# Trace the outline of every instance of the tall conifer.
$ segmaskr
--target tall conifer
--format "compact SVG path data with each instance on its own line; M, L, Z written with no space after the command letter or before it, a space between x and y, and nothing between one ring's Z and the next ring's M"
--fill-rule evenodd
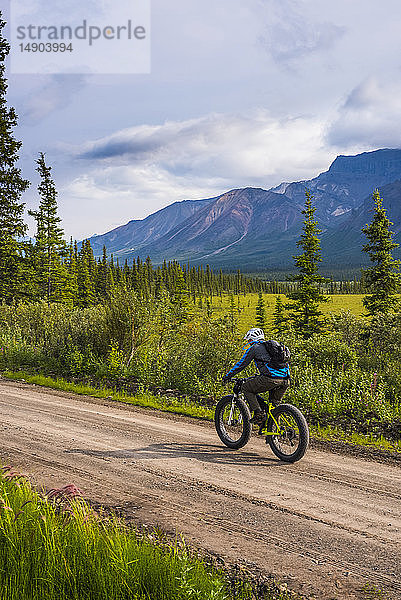
M379 313L387 313L395 310L399 305L399 300L396 295L401 282L399 271L401 262L392 258L392 251L400 245L393 241L393 232L389 230L392 224L388 218L378 190L376 189L373 196L375 206L373 218L370 224L365 226L362 231L368 239L368 243L362 249L368 254L373 265L364 271L364 282L370 294L364 298L363 303L371 315L375 315Z
M266 317L265 302L261 290L258 294L258 300L256 308L256 322L257 326L262 328L263 329L265 328L266 324Z
M46 165L44 153L40 153L37 163L37 170L41 178L38 188L40 202L38 211L27 211L35 219L37 227L35 238L35 273L40 291L40 296L49 301L65 301L65 280L67 273L62 261L67 255L67 248L64 239L64 231L60 226L61 220L57 213L57 190L51 176L51 167Z
M318 266L322 259L320 249L320 241L318 235L321 231L314 217L316 209L312 204L313 197L309 191L305 189L305 207L301 214L305 215L302 235L296 244L304 251L299 255L293 257L299 273L290 279L299 283L296 289L287 295L293 302L289 304L290 314L295 330L299 331L304 337L308 337L323 329L322 314L319 308L320 303L328 301L329 298L320 292L320 284L329 281L318 273Z
M285 308L280 296L276 296L275 306L274 310L273 315L272 329L279 334L283 334L288 328L288 319L285 313Z
M16 165L19 157L18 153L21 147L22 143L14 138L13 130L17 124L17 116L14 108L7 106L6 95L8 85L5 76L5 61L10 49L9 45L2 35L2 31L5 25L0 11L0 301L10 302L14 298L19 297L23 272L23 245L19 239L27 232L23 219L24 204L20 201L22 193L29 187L29 182L21 177L21 171Z

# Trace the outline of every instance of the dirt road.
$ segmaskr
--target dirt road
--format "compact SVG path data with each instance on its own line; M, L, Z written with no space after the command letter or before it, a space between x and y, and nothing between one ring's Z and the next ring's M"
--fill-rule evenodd
M158 525L169 531L182 532L188 542L234 562L252 563L266 573L273 574L292 589L319 599L365 598L361 588L368 583L381 587L389 598L401 598L401 468L309 449L304 459L293 465L286 465L276 459L262 439L254 437L242 451L232 451L222 446L211 424L179 417L172 417L127 406L0 380L0 458L30 475L35 483L50 487L74 483L81 488L89 499L120 508L136 522Z

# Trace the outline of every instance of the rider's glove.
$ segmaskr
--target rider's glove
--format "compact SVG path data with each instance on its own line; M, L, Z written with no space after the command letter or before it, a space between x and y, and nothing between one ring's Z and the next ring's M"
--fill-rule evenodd
M231 377L227 375L225 375L222 379L222 383L225 384L230 381Z

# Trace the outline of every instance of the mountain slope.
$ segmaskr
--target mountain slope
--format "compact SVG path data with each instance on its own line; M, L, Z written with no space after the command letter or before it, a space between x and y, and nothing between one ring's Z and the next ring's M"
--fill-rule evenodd
M331 264L340 264L355 267L368 264L369 260L367 255L362 250L362 246L367 243L367 238L361 231L364 226L372 220L374 205L372 194L369 194L358 208L352 211L347 220L339 226L336 230L328 232L322 236L322 250L325 256L329 257ZM401 179L379 188L380 195L383 199L383 203L389 218L392 223L391 229L395 234L394 238L397 243L401 243ZM401 258L401 251L398 247L393 253L394 257Z
M305 187L311 190L314 196L317 208L316 215L321 225L335 227L347 218L353 209L357 208L363 201L375 188L383 186L396 180L401 177L401 150L395 149L384 149L371 152L367 152L353 156L339 156L334 160L329 169L312 180L287 184L281 184L277 189L298 203L303 203L304 199Z
M360 252L364 240L360 230L366 222L370 221L371 194L377 186L381 189L390 217L396 224L395 230L401 239L401 149L384 149L352 156L338 156L327 171L308 181L284 183L270 190L249 187L230 191L212 199L193 201L177 202L151 215L142 221L133 221L106 234L90 239L96 254L100 255L103 244L117 257L130 260L139 254L144 259L148 254L155 264L168 260L189 261L194 264L207 263L214 267L229 269L240 268L244 270L281 270L293 267L293 255L297 253L296 241L301 233L306 188L311 190L315 198L316 216L322 231L322 246L325 266L334 268L339 265L358 266L366 257Z
M284 195L257 188L246 188L228 192L222 195L163 236L150 246L144 246L141 250L144 254L148 252L156 262L166 259L186 260L189 255L191 262L205 261L214 264L225 264L235 262L239 254L248 253L251 249L256 253L260 252L260 243L265 244L266 230L269 231L269 243L294 239L302 221L301 208Z
M109 254L112 252L118 254L122 251L135 251L145 244L149 244L158 239L173 227L184 221L195 212L215 199L196 200L187 200L180 202L176 202L150 215L142 220L133 220L104 234L91 237L90 241L95 254L100 255L104 244Z

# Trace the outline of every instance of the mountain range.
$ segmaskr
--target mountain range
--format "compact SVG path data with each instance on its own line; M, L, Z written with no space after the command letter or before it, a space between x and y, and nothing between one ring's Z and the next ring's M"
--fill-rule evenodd
M372 192L378 187L389 217L394 224L395 240L401 242L401 149L382 149L353 156L337 156L327 171L310 180L282 184L269 190L249 187L229 191L214 198L176 202L141 220L134 220L107 233L89 238L95 255L100 256L104 244L119 261L131 260L137 256L145 258L149 255L156 265L166 259L194 264L207 263L213 267L228 270L239 268L246 272L281 272L293 269L293 255L298 252L296 242L302 230L305 188L313 193L317 221L322 232L320 236L323 256L322 271L330 272L357 269L367 263L367 256L360 250L366 241L360 229L371 220L373 207Z

